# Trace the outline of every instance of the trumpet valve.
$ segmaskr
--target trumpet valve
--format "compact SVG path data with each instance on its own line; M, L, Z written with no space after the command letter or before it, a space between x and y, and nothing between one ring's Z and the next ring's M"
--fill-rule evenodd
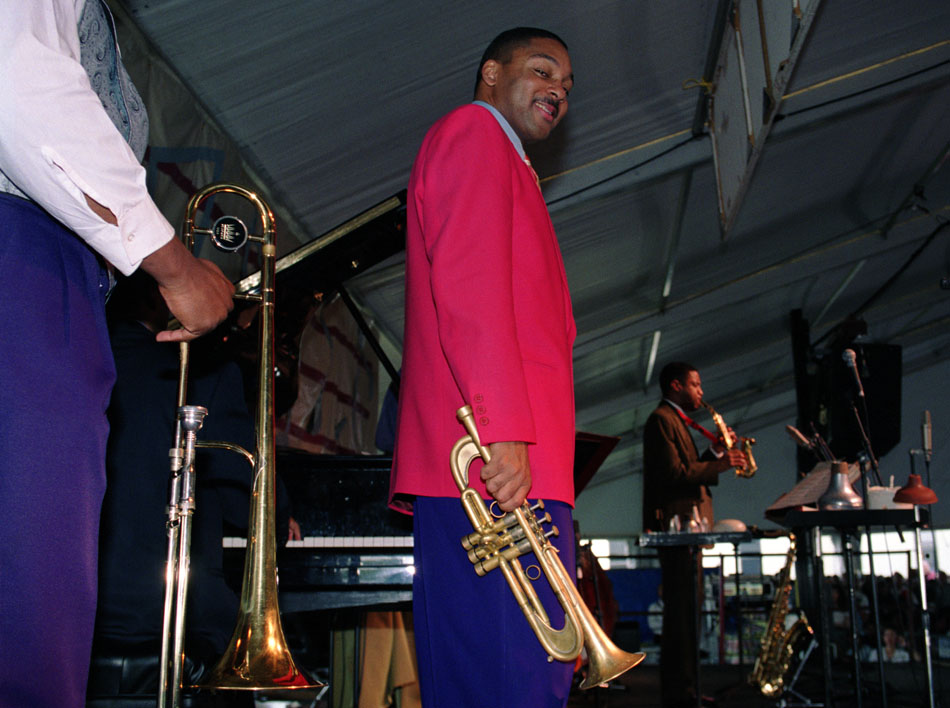
M511 561L531 551L531 546L527 539L523 539L515 543L507 546L500 551L493 552L486 557L473 562L474 568L478 576L483 576L500 565L501 561Z

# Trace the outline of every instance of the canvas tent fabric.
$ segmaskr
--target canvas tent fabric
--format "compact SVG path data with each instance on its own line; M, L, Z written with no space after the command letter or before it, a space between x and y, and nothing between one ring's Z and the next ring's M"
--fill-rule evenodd
M900 3L824 0L818 9L733 226L724 240L719 225L715 168L708 128L701 120L702 89L695 86L705 73L725 0L553 0L542 5L495 0L332 3L110 0L118 18L155 61L161 61L193 96L203 116L231 141L248 175L271 194L295 242L307 242L405 187L413 157L429 124L470 97L478 58L494 34L513 25L543 26L560 34L568 43L577 80L567 117L549 142L529 147L562 247L579 330L575 358L578 427L622 439L577 502L583 532L638 533L640 438L643 423L658 398L656 373L663 362L682 358L699 366L708 398L735 429L756 439L761 473L750 482L726 481L716 498L717 514L761 522L759 511L794 484L798 462L783 427L796 421L796 396L791 337L792 311L800 311L816 341L856 311L868 326L863 340L901 346L902 440L882 462L899 481L907 474L907 449L919 447L918 420L924 408L934 412L936 470L950 422L947 392L950 295L940 284L950 273L950 229L938 230L950 216L950 123L950 5L941 0ZM402 259L397 255L349 283L351 292L398 359L402 333ZM791 14L809 3L774 0Z

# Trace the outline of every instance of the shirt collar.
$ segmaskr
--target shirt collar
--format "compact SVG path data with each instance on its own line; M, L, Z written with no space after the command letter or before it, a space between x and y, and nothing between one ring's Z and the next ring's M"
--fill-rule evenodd
M510 124L502 114L495 107L488 103L480 100L477 100L472 102L487 109L495 118L506 134L521 158L525 159L525 152L521 141Z
M685 413L681 407L669 399L664 397L663 401L667 403L671 406L676 410L682 414L685 415Z

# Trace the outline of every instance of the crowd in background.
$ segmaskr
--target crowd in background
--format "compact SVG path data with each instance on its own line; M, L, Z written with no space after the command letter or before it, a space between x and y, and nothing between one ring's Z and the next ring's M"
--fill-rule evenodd
M877 576L872 587L872 576L857 577L855 584L855 600L859 651L862 659L868 661L877 661L877 637L873 605L874 593L876 589L879 622L884 661L897 663L922 660L924 655L923 617L921 611L920 587L916 577L906 578L899 572L890 576ZM837 657L851 656L852 641L847 579L842 576L831 576L825 578L825 592L831 617L832 639ZM950 635L950 582L945 572L929 573L926 585L932 647L938 647L938 637Z

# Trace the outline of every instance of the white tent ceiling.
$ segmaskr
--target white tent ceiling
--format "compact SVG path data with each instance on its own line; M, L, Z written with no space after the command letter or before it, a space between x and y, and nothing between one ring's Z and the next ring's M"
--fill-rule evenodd
M928 236L950 217L950 120L950 4L943 0L895 2L825 0L818 11L733 229L722 239L709 132L693 130L702 96L682 84L701 78L716 35L717 0L550 0L541 4L491 0L359 0L352 2L281 0L115 0L238 148L307 241L405 188L414 154L428 126L447 110L470 99L478 57L497 31L516 25L542 26L560 34L570 47L576 79L569 113L555 137L528 150L540 174L565 259L579 333L575 355L578 428L622 439L593 482L597 486L638 473L640 427L657 400L656 371L666 360L685 359L700 367L708 397L739 432L750 436L775 423L794 423L796 413L789 312L800 309L815 340L860 307L870 340L902 346L904 374L929 368L942 381L950 354L950 293L939 286L950 273L949 228L927 243ZM349 283L351 292L398 350L402 335L402 264L398 256ZM867 302L926 243L926 247L878 297ZM793 0L763 0L792 11ZM785 479L795 477L792 459Z

